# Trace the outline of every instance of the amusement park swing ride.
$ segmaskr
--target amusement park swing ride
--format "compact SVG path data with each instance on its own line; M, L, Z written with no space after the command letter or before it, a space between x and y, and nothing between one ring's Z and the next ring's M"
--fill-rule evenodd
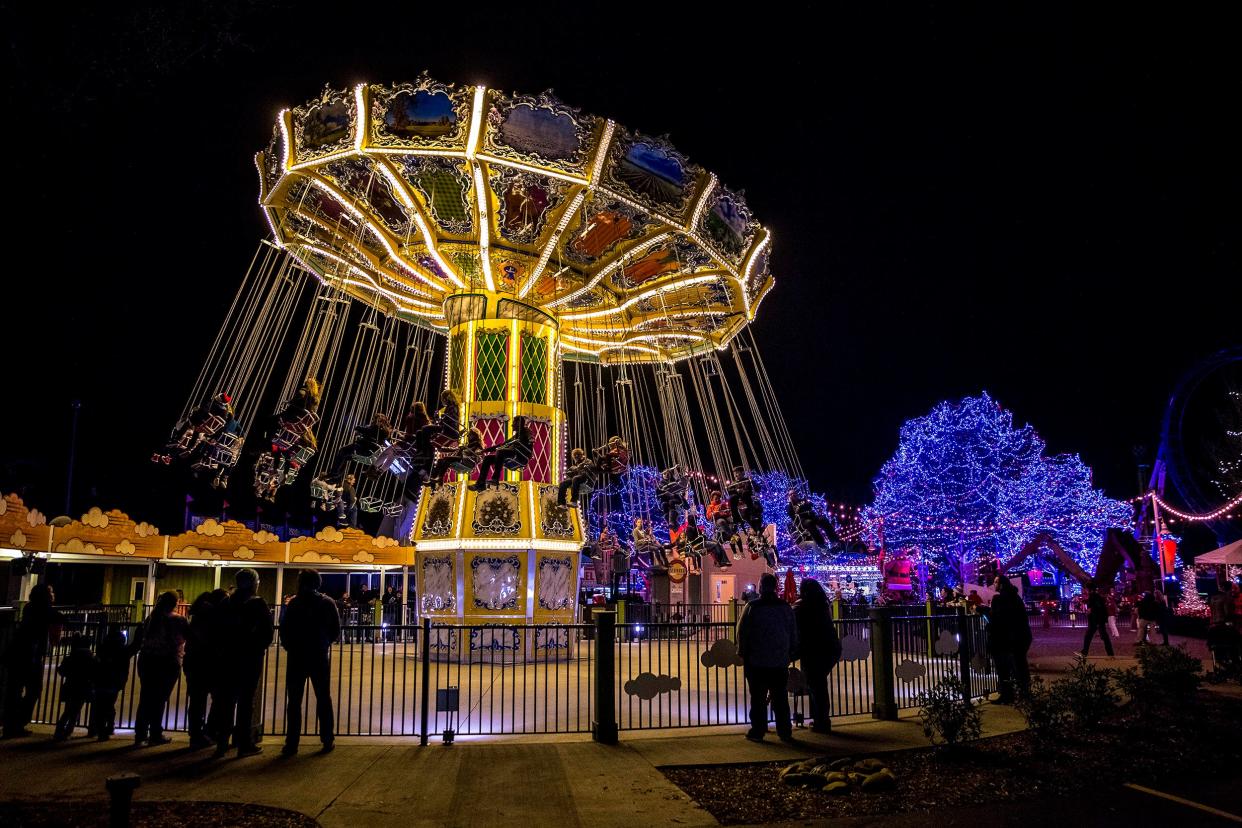
M774 281L769 268L771 240L742 197L668 143L567 106L547 93L535 97L443 84L424 76L413 83L326 90L316 101L280 112L270 145L256 155L260 206L273 236L256 254L168 443L153 459L160 464L183 463L217 487L251 485L260 501L290 496L306 480L313 503L337 521L336 534L358 533L354 509L379 516L377 535L409 551L421 614L486 623L513 619L572 620L582 574L641 569L657 596L700 600L680 588L689 570L725 572L737 562L752 583L797 544L821 550L840 539L833 523L809 502L798 459L749 327ZM789 494L787 529L781 533L762 511L755 472L776 473Z

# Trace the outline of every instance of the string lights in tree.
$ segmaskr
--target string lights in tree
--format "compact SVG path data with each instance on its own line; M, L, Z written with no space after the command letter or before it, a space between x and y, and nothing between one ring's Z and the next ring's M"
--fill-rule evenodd
M918 549L931 560L946 563L941 572L955 573L960 554L968 560L1012 556L1041 531L1049 534L1085 569L1092 572L1107 528L1129 526L1133 510L1124 502L1112 499L1092 487L1090 470L1077 455L1044 456L1046 446L1030 426L1014 427L1012 414L986 395L939 404L926 416L907 421L901 429L898 448L875 480L875 501L862 512L868 541L876 544L883 540L889 550Z

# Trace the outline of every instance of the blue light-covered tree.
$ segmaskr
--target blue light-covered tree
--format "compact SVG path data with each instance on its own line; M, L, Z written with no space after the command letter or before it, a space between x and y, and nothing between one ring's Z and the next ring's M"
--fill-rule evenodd
M986 395L939 404L926 416L907 421L901 429L898 448L874 481L875 501L862 512L869 542L879 543L882 534L888 550L919 549L947 574L957 572L960 553L970 560L1012 556L1040 532L1048 532L1087 571L1092 573L1107 527L1128 527L1132 514L1129 504L1109 498L1091 485L1091 471L1077 455L1044 456L1046 446L1030 426L1014 427L1012 414Z

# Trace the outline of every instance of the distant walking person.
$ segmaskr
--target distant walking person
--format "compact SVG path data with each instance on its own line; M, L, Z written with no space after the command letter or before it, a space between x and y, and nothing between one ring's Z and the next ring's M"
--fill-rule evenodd
M68 640L70 652L57 668L57 672L63 679L60 698L63 706L62 714L57 721L53 739L57 741L67 740L72 735L86 703L92 699L96 661L95 657L86 638L80 634L73 634Z
M831 612L827 596L821 584L813 578L803 578L800 587L799 600L794 607L802 672L809 686L810 698L810 713L813 720L812 733L831 733L831 702L828 685L828 675L841 658L842 647Z
M130 667L138 642L131 644L127 642L121 625L114 623L105 623L96 653L97 659L94 683L94 700L91 706L91 718L88 732L100 742L109 740L115 732L117 699L129 679Z
M1163 590L1156 589L1153 594L1157 604L1157 611L1159 628L1162 636L1162 643L1165 647L1169 645L1168 631L1172 624L1173 614L1167 597Z
M1114 591L1110 589L1104 595L1107 611L1107 625L1110 636L1114 639L1119 639L1120 635L1117 626L1118 604Z
M1094 583L1089 583L1088 588L1087 608L1088 614L1088 626L1084 639L1081 654L1083 658L1087 657L1092 639L1097 631L1102 639L1106 653L1111 657L1115 654L1107 627L1107 604L1099 593L1099 587Z
M761 741L767 730L767 709L770 700L778 736L783 741L793 741L787 686L789 664L797 656L798 634L793 608L777 596L777 582L774 574L766 571L760 578L758 598L746 604L738 623L737 636L739 653L743 659L744 673L751 698L750 715L751 726L746 735L751 741Z
M1143 645L1148 644L1148 635L1150 628L1161 620L1160 605L1152 592L1145 592L1139 601L1137 607L1138 619L1137 626L1138 632L1137 643ZM1167 632L1164 644L1167 644Z
M4 739L32 735L27 727L42 691L44 676L44 665L49 645L59 644L64 617L53 607L55 597L51 585L40 583L32 587L21 617L5 656L8 669L4 700Z
M280 643L288 654L286 680L287 693L286 740L281 754L291 756L297 753L302 727L301 713L306 683L309 679L316 697L316 709L322 753L329 753L334 747L334 721L330 682L331 646L339 640L341 631L339 613L336 602L319 591L323 581L318 572L310 569L299 572L297 594L290 600L283 613L280 634Z
M172 741L162 733L166 705L172 690L180 676L190 624L187 619L173 613L179 601L177 593L167 590L159 596L150 614L140 629L141 639L138 654L138 674L141 685L138 706L135 719L134 744L162 745Z
M996 593L992 600L988 629L988 643L997 668L999 693L996 704L1012 704L1015 698L1025 698L1030 692L1030 675L1027 657L1032 641L1032 637L1026 607L1017 589L1008 578L998 575L995 581Z
M213 718L217 724L215 756L222 757L229 749L231 736L240 756L256 755L263 749L255 743L253 728L255 698L262 676L266 652L273 639L273 627L269 609L264 599L256 594L259 582L258 572L247 567L236 574L234 591L216 608L211 634L217 643L215 648L219 697L213 699ZM214 716L217 703L220 707L220 717Z

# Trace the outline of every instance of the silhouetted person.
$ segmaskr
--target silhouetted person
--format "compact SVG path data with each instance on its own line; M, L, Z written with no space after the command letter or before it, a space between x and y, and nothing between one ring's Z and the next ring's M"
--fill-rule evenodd
M306 683L309 678L316 697L316 711L323 754L334 748L334 718L330 689L331 648L340 638L341 629L338 608L333 600L319 591L322 584L321 576L315 570L303 570L299 573L297 594L290 600L283 613L280 634L280 643L287 653L286 685L287 689L286 740L281 754L290 756L297 753L302 727L301 713Z
M810 691L810 714L813 721L812 732L827 733L831 730L831 702L828 686L828 674L841 659L842 647L832 616L827 596L818 580L803 577L800 587L800 597L793 609L797 624L799 653L802 670Z
M62 704L62 712L56 723L53 739L57 741L66 740L72 735L84 706L92 698L96 660L85 637L80 634L73 634L68 640L70 651L55 671L62 677L60 700Z
M204 592L196 598L189 610L189 631L183 664L186 683L187 707L186 716L191 748L198 749L212 745L212 739L207 735L206 720L209 694L215 672L211 636L214 612L224 593Z
M109 622L101 631L101 637L96 654L94 699L92 703L89 733L99 741L108 741L115 732L117 698L128 682L131 661L139 643L127 642L122 626Z
M223 756L229 749L230 731L239 756L248 756L260 753L262 749L255 742L253 728L255 697L262 676L266 652L273 639L273 625L268 607L264 599L257 595L259 576L255 570L247 568L236 573L234 591L217 607L211 635L219 642L216 652L218 663L219 698L213 700L213 713L216 705L220 705L220 717L216 717L217 725L215 757Z
M1082 647L1081 655L1084 659L1088 653L1090 644L1097 630L1104 644L1105 650L1108 656L1113 656L1114 652L1107 628L1107 604L1099 593L1097 584L1091 583L1088 587L1087 607L1088 611L1088 624Z
M992 598L988 629L989 647L997 667L999 694L996 701L1000 704L1011 704L1016 696L1024 699L1030 692L1030 676L1027 655L1032 642L1032 637L1026 607L1016 587L1005 577L997 576L995 583L998 593Z
M134 744L162 745L172 741L162 733L164 713L171 692L180 676L190 624L186 618L173 614L179 600L176 592L166 591L159 596L150 614L141 628L141 637L138 653L138 674L141 685L134 732Z
M778 736L782 741L793 741L787 688L788 667L798 651L798 634L793 608L777 596L776 576L766 571L759 580L759 598L746 604L738 623L737 636L739 654L743 658L744 672L751 699L750 716L751 726L745 737L755 742L762 740L767 730L767 707L770 700Z
M55 596L50 585L41 583L33 586L6 654L8 673L5 689L4 720L4 739L32 735L27 727L42 691L44 676L44 666L49 644L59 644L64 617L53 607Z

